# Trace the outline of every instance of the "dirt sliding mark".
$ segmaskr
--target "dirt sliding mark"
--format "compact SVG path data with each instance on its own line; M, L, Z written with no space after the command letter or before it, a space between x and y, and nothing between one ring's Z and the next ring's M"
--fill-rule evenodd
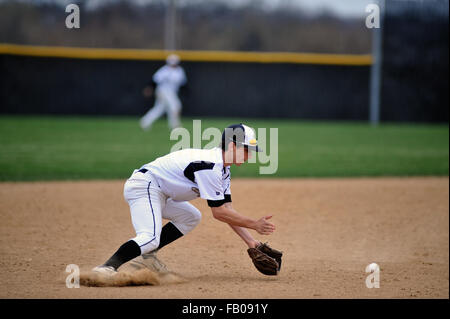
M147 285L154 286L182 283L184 283L188 281L175 273L156 273L146 269L140 269L135 271L120 271L116 274L112 276L107 276L89 271L80 273L80 285L91 287L113 287L136 286L143 286Z

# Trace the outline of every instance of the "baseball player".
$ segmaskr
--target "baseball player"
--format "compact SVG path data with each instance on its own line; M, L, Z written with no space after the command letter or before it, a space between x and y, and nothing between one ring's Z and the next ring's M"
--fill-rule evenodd
M180 117L182 105L178 97L178 91L181 85L185 85L187 81L185 73L183 69L179 64L180 59L177 55L171 54L166 58L166 64L155 73L152 79L154 84L156 84L155 97L155 105L141 118L140 123L143 130L149 130L154 121L155 121L165 113L167 113L169 127L173 129L180 126ZM147 86L143 92L144 96L149 97L153 94L153 90L151 86Z
M258 219L252 219L241 214L232 207L230 183L230 168L233 164L239 166L251 157L253 151L260 152L253 129L243 124L234 124L225 129L222 135L221 147L210 149L185 149L170 153L151 162L134 171L124 185L124 196L130 207L132 223L137 235L126 242L103 264L94 268L92 271L108 275L114 275L122 264L132 260L157 271L162 270L161 262L156 258L156 251L193 230L200 221L201 212L187 201L200 197L206 199L213 215L217 220L229 224L234 231L248 246L248 253L257 269L266 275L276 275L280 269L282 253L253 238L248 229L256 230L260 235L270 235L276 228L269 220L272 216L265 216ZM162 228L162 218L171 220Z

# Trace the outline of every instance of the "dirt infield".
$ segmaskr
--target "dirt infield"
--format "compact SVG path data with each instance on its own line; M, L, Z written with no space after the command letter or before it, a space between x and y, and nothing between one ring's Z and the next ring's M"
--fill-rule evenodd
M1 223L0 298L265 298L449 298L449 178L438 178L283 179L271 180L234 179L232 183L233 205L237 210L254 218L273 213L277 230L273 235L256 237L284 251L283 270L278 277L265 277L255 270L246 252L246 247L227 225L213 219L205 202L201 200L192 201L204 214L201 223L194 231L161 250L159 256L171 270L186 279L180 282L148 286L122 287L84 287L69 290L65 285L66 265L77 264L83 271L103 262L126 240L134 236L127 204L122 195L124 181L40 182L28 183L0 183L0 209ZM381 266L380 288L367 289L365 267L374 261Z

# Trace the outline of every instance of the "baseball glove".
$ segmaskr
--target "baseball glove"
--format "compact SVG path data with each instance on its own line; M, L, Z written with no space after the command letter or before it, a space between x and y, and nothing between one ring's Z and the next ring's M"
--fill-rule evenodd
M270 257L274 258L277 261L278 265L278 270L279 272L281 268L282 258L283 253L282 252L272 248L266 243L261 243L255 248L266 254Z
M276 275L278 274L279 266L278 262L273 258L267 255L267 254L256 248L249 248L247 251L253 263L257 270L266 275Z

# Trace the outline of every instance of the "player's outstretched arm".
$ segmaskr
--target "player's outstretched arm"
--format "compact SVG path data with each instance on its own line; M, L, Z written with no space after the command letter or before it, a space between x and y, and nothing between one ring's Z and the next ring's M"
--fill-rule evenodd
M267 244L263 244L255 239L246 228L234 224L228 223L230 227L234 230L249 247L247 251L251 259L257 270L266 275L277 275L281 268L281 262L282 252L270 248ZM231 203L229 202L220 206L227 209L231 212L236 212L235 214L239 215L237 212L233 210ZM214 215L218 219L224 221L227 217ZM212 209L216 214L220 213L227 214L222 211ZM267 223L268 216L261 218ZM272 223L272 233L275 228ZM255 222L257 223L261 220L261 219ZM230 216L237 217L232 215Z
M261 242L253 238L253 237L247 229L243 227L231 225L232 224L228 224L239 237L246 243L249 248L256 248Z
M249 248L254 248L260 244L261 242L257 240L255 240L248 230L246 228L229 224L228 224L239 237L247 244ZM232 206L231 202L228 202L224 204L227 208L231 208L232 210Z
M212 214L216 219L234 226L238 226L256 230L260 234L264 235L268 235L272 233L275 229L275 225L268 221L272 216L265 216L259 219L260 220L255 220L240 214L236 211L229 205L224 204L224 205L217 207L211 207Z

